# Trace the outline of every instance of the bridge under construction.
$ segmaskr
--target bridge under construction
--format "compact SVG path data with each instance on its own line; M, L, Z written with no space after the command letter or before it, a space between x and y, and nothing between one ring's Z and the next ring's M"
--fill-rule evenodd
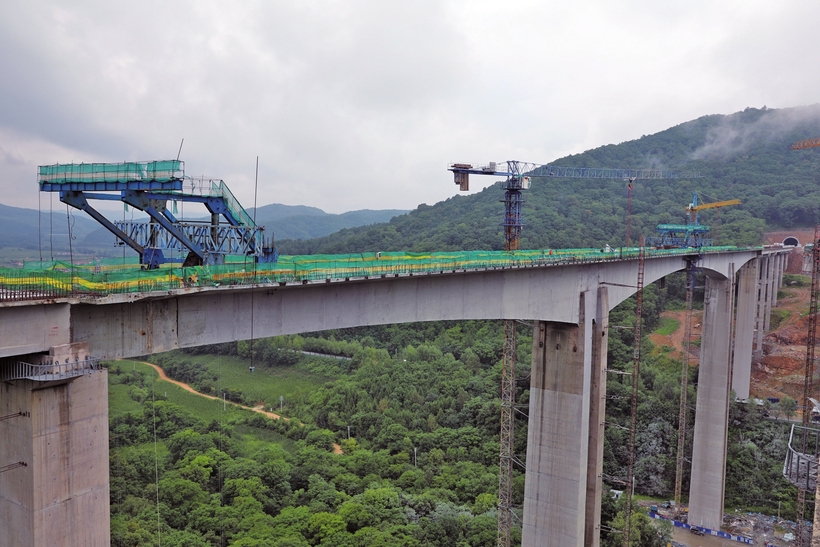
M0 271L0 417L0 429L0 466L12 466L0 475L0 528L12 532L0 536L0 546L41 546L59 544L109 545L107 373L100 361L228 341L366 325L466 319L520 319L534 322L523 534L523 545L599 545L608 312L635 292L640 248L413 254L399 253L282 257L273 265L242 258L198 266L163 264L148 270L137 262L47 263ZM726 444L726 420L730 390L748 394L752 351L760 341L782 279L786 248L646 249L644 277L647 285L684 268L693 260L706 277L704 322L690 489L690 523L705 528L718 528L722 519Z

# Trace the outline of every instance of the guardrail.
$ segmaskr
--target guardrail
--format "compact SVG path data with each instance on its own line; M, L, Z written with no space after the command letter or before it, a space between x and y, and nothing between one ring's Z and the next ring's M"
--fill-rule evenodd
M20 361L10 361L0 362L0 381L6 381L24 379L39 381L49 381L74 378L100 370L101 366L99 359L87 357L83 360L67 361L62 363L54 361L43 364L32 364Z
M818 456L820 456L820 429L808 428L794 424L791 429L786 457L783 469L783 476L799 489L811 492L815 492L818 468Z
M323 282L506 269L536 268L611 262L637 259L639 248L608 248L602 249L552 249L513 251L476 251L423 253L377 252L342 255L316 255L280 256L276 263L255 264L252 257L246 261L196 267L184 267L170 264L154 270L144 270L136 263L109 263L102 261L87 265L52 262L37 263L24 269L0 268L0 301L45 300L60 297L102 297L113 294L174 290L182 288L224 286ZM647 251L647 259L762 249L758 247L741 248L727 246L696 249L652 249Z

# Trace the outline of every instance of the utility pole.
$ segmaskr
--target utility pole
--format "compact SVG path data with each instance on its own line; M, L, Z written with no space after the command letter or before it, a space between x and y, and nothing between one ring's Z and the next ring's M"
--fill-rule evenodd
M678 438L676 460L676 474L674 496L675 512L680 513L682 494L682 482L685 451L685 443L687 428L687 414L688 382L690 370L690 353L693 315L692 313L695 278L695 268L694 261L690 259L687 263L686 270L686 308L682 368L681 375Z
M808 327L806 347L806 358L804 382L801 453L805 454L807 450L808 438L808 430L811 419L811 404L809 398L814 394L813 377L815 370L816 333L818 322L818 293L820 289L820 225L815 227L814 244L812 251L812 279L808 320ZM808 545L803 539L804 527L804 518L806 499L806 490L798 486L796 529L796 546L801 547L820 545L820 532L815 525L813 528L811 541ZM817 526L820 510L816 502L813 522ZM818 491L815 485L815 499Z
M640 245L638 267L633 354L631 410L629 437L629 454L626 487L625 513L623 543L624 547L629 547L630 543L632 500L634 492L634 468L637 407L641 351L642 323L642 309L644 278L645 252L645 243L642 235Z

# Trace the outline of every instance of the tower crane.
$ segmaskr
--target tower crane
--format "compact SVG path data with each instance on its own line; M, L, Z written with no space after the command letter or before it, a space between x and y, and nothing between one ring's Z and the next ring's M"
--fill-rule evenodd
M690 222L697 225L698 219L698 215L700 211L715 208L721 208L726 206L739 205L741 202L737 199L727 200L715 202L698 204L697 193L694 193L693 201L686 209L690 216Z
M501 164L494 162L477 166L467 163L452 163L447 168L454 173L454 181L462 192L469 190L469 175L484 175L505 177L504 187L505 191L505 211L503 223L505 235L505 251L516 251L519 247L520 235L523 225L521 212L523 202L522 191L531 188L532 179L542 177L628 180L630 190L630 203L632 181L640 179L669 179L700 178L701 174L692 172L676 172L648 169L644 170L564 167L511 160ZM516 327L514 320L506 319L504 323L504 336L502 365L499 492L498 547L509 547L511 538L512 496L512 475L514 436L514 399L515 389ZM629 214L628 210L626 240L629 245Z
M453 171L455 184L459 185L461 191L469 191L469 174L507 177L504 184L505 194L505 214L503 223L505 234L505 251L517 250L521 231L523 225L521 213L523 201L521 190L530 189L532 178L573 178L596 179L619 179L628 181L630 187L634 180L645 179L677 179L702 178L698 172L675 172L651 169L637 170L629 169L564 167L511 160L506 162L506 169L497 162L491 162L486 165L476 166L465 163L456 163L448 165L448 170Z
M813 139L809 139L800 141L790 146L790 150L796 150L816 147L820 146L820 138L815 138Z
M807 441L807 428L810 421L808 409L808 402L814 390L814 383L813 379L815 372L816 331L820 312L818 305L820 289L820 238L820 227L815 226L814 245L812 252L812 284L808 320L808 331L806 347L806 362L804 384L804 405L802 439L802 451L805 452ZM796 537L798 547L803 547L804 543L803 533L806 491L798 486L797 491L797 505L796 510L797 516ZM818 489L815 485L815 511L813 517L813 528L811 544L815 543L820 534L820 504L817 500ZM800 141L790 146L791 151L812 148L820 146L820 138L814 138Z

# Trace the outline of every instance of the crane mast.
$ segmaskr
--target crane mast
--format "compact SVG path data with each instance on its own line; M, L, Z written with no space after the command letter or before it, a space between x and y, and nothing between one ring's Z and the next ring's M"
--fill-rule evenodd
M808 319L808 328L806 348L806 359L804 383L804 401L802 425L801 451L805 454L811 413L809 409L809 401L814 389L813 381L816 365L815 357L816 343L816 333L818 322L818 302L820 291L820 226L815 226L812 254L812 281ZM803 535L806 494L805 489L798 486L797 495L796 544L801 547L806 545ZM820 531L818 527L820 516L820 509L818 499L819 490L815 484L815 509L813 521L814 525L810 545L820 544ZM811 148L820 146L820 138L814 138L800 141L790 146L790 150L797 150Z
M631 195L632 181L640 179L669 179L700 178L701 174L693 172L675 172L651 169L640 170L626 169L564 167L511 160L506 162L506 169L502 169L501 164L494 162L477 166L467 163L453 163L447 169L454 173L454 181L462 192L469 190L469 175L504 176L505 209L503 222L506 252L519 250L520 235L523 227L522 210L523 201L522 191L531 187L532 178L548 178L620 179L628 181ZM514 412L516 377L515 369L516 359L516 327L514 319L505 319L502 367L499 487L498 547L509 547L511 540L512 510L512 481L514 457ZM643 278L643 250L641 250L638 297L639 301L637 322L641 321L640 306ZM634 445L634 429L636 392L634 392L632 425ZM632 476L633 468L631 456L628 474ZM639 362L640 356L638 348L635 360ZM635 335L640 337L640 327ZM629 236L627 227L627 246ZM635 383L633 392L638 388ZM629 452L634 455L634 448Z

